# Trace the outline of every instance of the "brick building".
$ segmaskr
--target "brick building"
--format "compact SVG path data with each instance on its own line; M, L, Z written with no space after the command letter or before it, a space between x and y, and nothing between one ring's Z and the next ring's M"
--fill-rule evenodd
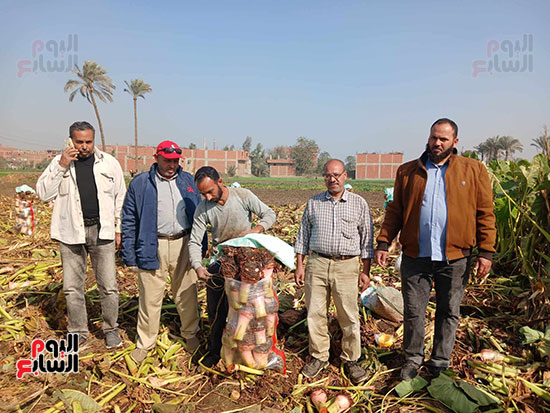
M251 175L250 167L251 168L248 152L241 150L226 151L224 150L190 149L182 148L182 154L183 158L181 162L182 167L188 172L193 173L203 166L212 166L221 173L227 174L230 168L234 166L235 174L241 176ZM127 145L106 145L106 151L114 156L119 162L126 173L135 168L135 147ZM138 146L138 171L148 170L154 161L155 147L150 147Z
M202 166L211 166L217 169L220 173L227 174L229 169L233 167L236 175L242 176L251 175L251 167L248 152L241 150L226 151L222 150L188 149L182 149L182 154L183 158L181 162L182 167L188 172L193 173ZM49 160L59 154L61 150L51 150L33 151L7 147L0 145L0 156L6 159L10 163L19 164L26 163L34 167L40 162L46 159ZM120 163L124 172L128 172L132 169L135 169L135 147L127 145L106 145L106 152L114 156ZM156 147L152 147L138 146L138 171L144 171L149 169L151 164L155 162L153 157Z
M42 151L27 150L9 147L4 146L0 144L0 157L5 159L8 163L8 166L13 168L20 167L24 165L34 169L42 160L49 160L56 156L61 151L57 150L40 150Z
M291 159L269 159L267 161L269 169L269 177L292 177L296 176L295 161Z
M267 162L269 169L269 177L296 177L296 160L292 159L291 156L292 147L283 147L281 146L274 149L278 152L275 159L269 158ZM318 159L318 150L311 150L311 157L315 168L317 167Z
M398 168L403 162L403 153L394 152L396 153L362 153L356 155L356 179L395 179L396 173Z

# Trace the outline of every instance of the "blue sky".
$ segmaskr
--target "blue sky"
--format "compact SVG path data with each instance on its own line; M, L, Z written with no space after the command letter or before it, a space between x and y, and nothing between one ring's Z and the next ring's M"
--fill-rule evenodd
M18 61L32 59L33 41L66 40L70 34L78 34L78 63L93 59L104 67L117 86L113 103L99 105L108 144L133 144L133 109L131 97L123 92L125 79L143 78L154 90L138 103L140 143L152 146L167 138L186 146L193 141L200 147L205 137L211 150L214 138L218 148L233 144L239 148L247 135L267 148L294 144L300 135L316 140L322 150L341 158L360 152L403 151L407 160L419 156L425 144L430 124L439 117L448 116L460 124L459 148L469 149L493 135L511 135L521 140L525 148L523 156L530 158L534 153L530 143L550 121L550 94L548 69L550 62L550 2L544 1L264 1L189 1L156 3L141 1L0 1L0 75L3 80L0 104L0 144L35 149L60 148L72 120L88 120L97 125L92 106L78 95L71 104L62 88L72 73L45 72L17 74ZM533 50L519 53L514 58L533 57L533 70L519 73L485 72L473 77L473 61L488 61L487 46L489 41L522 40L524 34L533 34ZM43 51L44 59L53 59L50 53Z

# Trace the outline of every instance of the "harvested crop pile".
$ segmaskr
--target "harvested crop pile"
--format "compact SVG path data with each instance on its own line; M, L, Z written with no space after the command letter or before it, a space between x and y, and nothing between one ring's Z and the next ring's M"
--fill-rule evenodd
M529 319L524 308L532 293L522 277L508 271L469 286L463 305L451 367L461 382L441 380L437 386L401 397L393 390L399 382L399 368L403 361L400 351L402 328L399 323L386 321L361 308L362 365L371 374L364 386L353 386L341 375L338 349L341 335L332 306L329 327L332 341L331 366L313 380L306 380L298 373L308 358L308 338L304 307L303 292L293 281L293 272L282 269L273 284L279 298L279 315L286 314L277 330L277 346L284 350L287 362L287 375L268 369L260 376L240 371L229 375L224 371L213 370L207 373L198 370L197 361L204 354L208 327L205 308L205 290L203 282L199 284L202 347L194 356L187 353L179 333L179 319L169 292L164 299L160 332L156 348L140 367L132 363L129 354L134 347L137 310L137 280L135 274L118 263L117 270L120 295L120 312L119 321L124 347L115 351L107 350L103 342L98 291L90 267L86 284L86 299L91 335L89 343L79 354L79 372L75 374L43 374L16 379L16 362L29 357L33 338L66 338L66 319L62 286L62 271L56 243L49 236L51 209L46 203L36 202L36 226L32 237L24 236L15 232L14 197L2 197L0 201L0 398L2 409L8 411L76 411L75 396L85 405L96 403L106 411L191 411L220 412L247 408L251 411L305 412L311 390L323 387L329 401L342 392L350 395L355 411L450 411L435 396L456 388L461 392L466 382L490 393L501 401L500 408L520 412L538 412L549 408L547 396L550 379L545 330L548 319ZM278 221L270 233L293 244L303 209L301 205L276 207ZM381 275L385 284L400 288L399 279L392 270L373 266L373 273ZM390 348L378 347L374 334L389 334L396 340ZM432 301L428 308L426 344L429 351L434 307ZM501 354L489 361L480 356L485 348ZM236 278L242 269L229 265L226 270ZM255 265L245 271L247 279L256 277ZM375 221L381 216L381 210L373 210ZM428 377L422 368L420 375Z

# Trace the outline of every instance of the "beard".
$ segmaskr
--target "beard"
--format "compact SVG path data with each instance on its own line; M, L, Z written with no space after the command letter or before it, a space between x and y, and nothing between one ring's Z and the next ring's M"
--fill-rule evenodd
M426 144L426 151L430 160L433 162L431 163L437 164L444 160L454 152L454 148L452 147L438 154L432 152L431 147L430 149L429 144Z
M217 203L221 198L223 194L223 190L221 186L218 183L218 192L216 196L217 197L212 198L210 202Z

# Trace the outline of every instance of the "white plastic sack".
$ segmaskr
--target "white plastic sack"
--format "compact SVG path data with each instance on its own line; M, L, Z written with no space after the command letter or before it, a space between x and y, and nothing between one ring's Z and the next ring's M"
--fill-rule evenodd
M403 321L403 309L404 307L402 295L400 291L392 287L380 286L382 287L368 287L361 295L361 301L366 308L386 319L399 322Z
M248 234L242 237L231 239L220 244L218 244L218 254L221 254L222 247L225 245L236 247L241 247L264 248L271 252L279 261L290 269L294 269L294 251L293 247L276 237L264 234Z

